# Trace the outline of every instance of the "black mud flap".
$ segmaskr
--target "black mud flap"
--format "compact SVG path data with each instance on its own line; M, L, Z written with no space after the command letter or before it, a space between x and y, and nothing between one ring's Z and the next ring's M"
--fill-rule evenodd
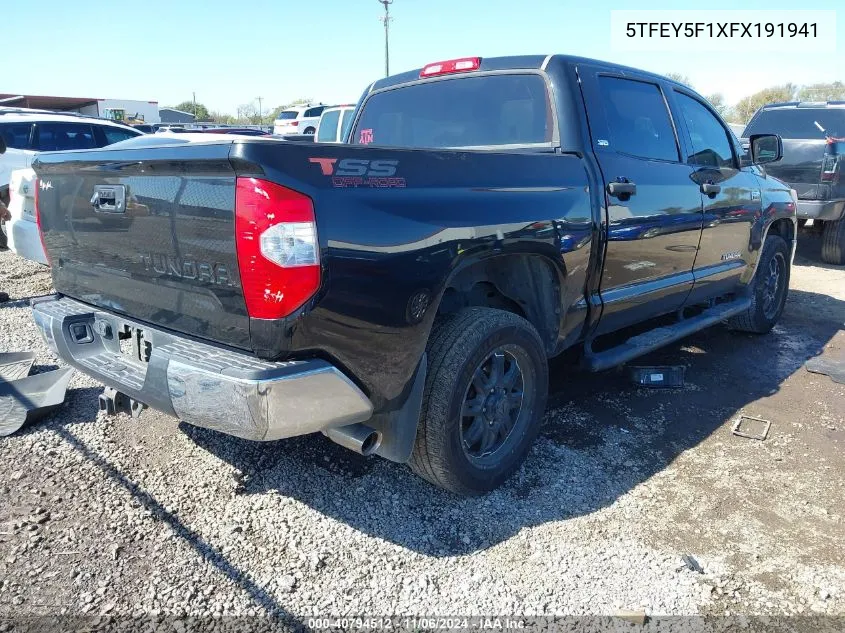
M28 376L35 359L35 353L31 351L26 352L0 353L0 380L5 381L10 381L19 379Z
M10 381L0 380L0 436L8 436L20 429L26 423L36 420L54 410L64 402L67 386L74 372L74 368L63 368Z

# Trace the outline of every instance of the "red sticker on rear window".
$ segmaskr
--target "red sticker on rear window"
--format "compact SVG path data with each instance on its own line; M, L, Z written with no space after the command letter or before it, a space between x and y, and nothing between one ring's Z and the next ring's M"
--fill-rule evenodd
M374 135L372 129L362 129L360 133L359 144L372 144L374 141Z

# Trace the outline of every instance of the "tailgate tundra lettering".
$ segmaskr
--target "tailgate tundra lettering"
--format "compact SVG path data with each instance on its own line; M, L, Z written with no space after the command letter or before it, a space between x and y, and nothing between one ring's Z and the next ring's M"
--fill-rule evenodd
M399 160L382 159L378 160L325 158L313 157L308 161L319 166L323 175L332 177L332 185L337 188L358 187L385 188L403 188L407 186L404 177L395 177L399 164Z
M145 253L140 256L145 269L162 275L189 280L196 280L200 282L229 287L238 287L236 280L232 276L226 265L218 263L203 262L173 257L169 255L154 253Z

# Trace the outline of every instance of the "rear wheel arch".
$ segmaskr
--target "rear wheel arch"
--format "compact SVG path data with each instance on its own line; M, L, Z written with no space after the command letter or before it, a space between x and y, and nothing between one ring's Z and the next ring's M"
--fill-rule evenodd
M539 333L548 356L554 355L561 326L562 291L565 275L562 265L558 266L543 255L520 253L514 253L490 257L465 263L454 270L445 283L437 312L438 316L450 315L468 307L488 307L512 312L528 320Z
M795 239L796 225L791 219L785 218L780 218L771 223L766 234L767 236L774 235L778 235L784 239L790 246Z

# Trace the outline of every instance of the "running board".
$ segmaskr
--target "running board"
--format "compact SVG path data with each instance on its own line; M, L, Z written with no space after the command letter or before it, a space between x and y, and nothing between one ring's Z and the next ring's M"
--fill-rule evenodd
M723 303L707 309L697 316L682 320L670 326L659 327L628 339L625 343L602 352L596 353L590 351L589 346L582 362L584 368L590 371L601 371L621 364L683 338L701 330L724 321L747 310L751 304L751 298L743 297L728 303Z

